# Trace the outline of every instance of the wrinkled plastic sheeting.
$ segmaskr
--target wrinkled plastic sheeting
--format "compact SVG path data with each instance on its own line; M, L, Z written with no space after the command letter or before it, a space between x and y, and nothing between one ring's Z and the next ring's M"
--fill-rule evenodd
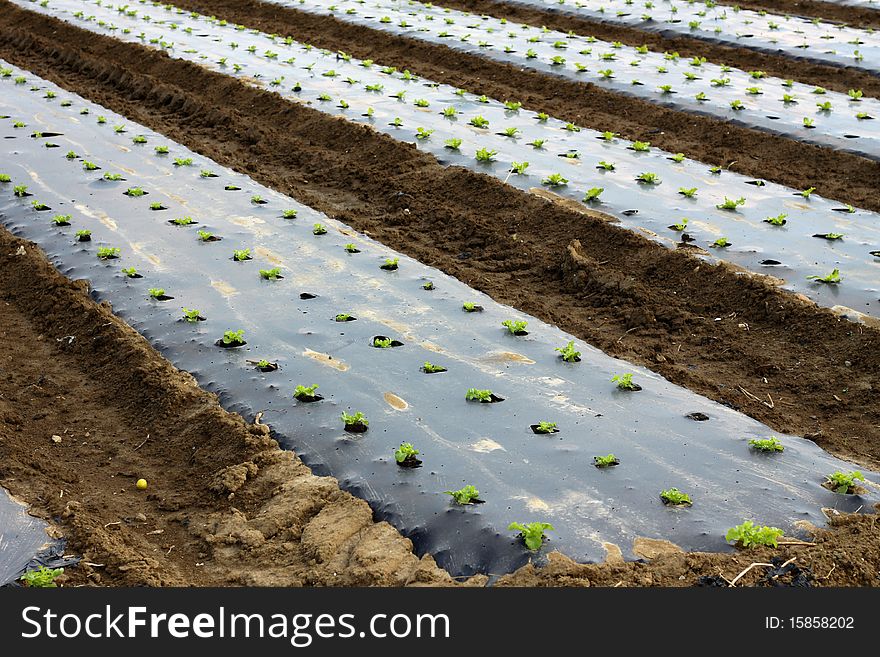
M16 581L39 552L45 550L50 540L46 532L46 523L28 514L25 506L13 499L4 488L0 488L0 586Z
M316 0L265 0L274 4L327 16L401 36L416 38L501 62L513 64L642 99L669 108L717 118L735 124L880 160L880 119L880 101L867 97L854 99L849 96L805 84L700 61L652 51L639 52L636 48L580 36L453 10L409 0L343 0L329 4ZM818 107L826 102L832 104L829 112ZM804 125L805 118L813 122L811 128Z
M854 210L812 194L807 201L792 189L719 170L711 174L706 164L685 159L678 164L664 151L634 152L631 143L620 139L600 140L600 134L525 110L510 111L500 102L399 73L382 73L381 63L369 64L273 37L170 8L158 7L150 20L106 6L88 5L90 15L76 16L74 9L85 4L77 0L57 0L46 9L28 3L24 6L61 16L84 28L135 43L174 45L165 49L170 56L194 62L313 108L364 124L434 155L443 164L463 166L495 177L525 191L538 187L553 174L561 174L569 183L552 188L552 193L586 212L597 209L604 218L636 230L672 248L685 247L695 254L722 259L752 272L769 275L769 280L850 318L880 314L880 257L871 254L880 250L880 218L874 213ZM843 284L821 284L807 277L827 275L839 268ZM580 204L586 190L603 188L599 203ZM495 152L495 162L479 162L474 158L479 148ZM732 211L717 208L726 200L744 199L746 204ZM635 179L643 173L657 174L659 184L640 184ZM510 175L515 162L529 164L524 175ZM786 225L775 227L764 220L786 214ZM470 125L478 116L489 121L486 129ZM448 119L439 112L449 106L460 113ZM597 168L600 160L615 164L613 172ZM720 236L729 240L726 248L711 248ZM681 189L698 189L693 199L680 194ZM459 149L447 148L448 139L461 139ZM815 235L842 234L844 239L826 240ZM504 127L517 130L514 138L502 134ZM532 146L538 138L547 141L540 149ZM686 231L673 229L685 220Z
M505 0L500 4L521 5L574 15L585 19L637 28L670 37L687 36L723 45L745 48L838 66L859 68L877 73L880 60L880 37L877 33L802 16L788 16L743 9L735 10L731 5L676 2L669 0L638 0L630 6L622 0ZM652 2L653 8L645 7L646 2Z
M602 560L606 543L618 544L629 559L636 537L665 538L687 549L725 550L724 530L749 518L792 530L795 519L824 525L821 508L869 509L878 494L839 496L820 486L826 473L852 468L805 439L780 434L786 452L770 457L750 451L747 440L771 434L763 424L674 385L650 371L609 356L554 327L495 302L458 281L354 232L347 226L203 158L145 128L28 75L28 84L4 87L0 110L14 118L0 121L3 164L13 183L0 186L0 220L15 234L38 243L65 276L89 279L94 298L105 301L175 365L189 372L227 408L252 419L260 411L282 445L295 450L316 473L334 475L346 489L368 501L378 519L387 520L412 539L419 554L430 553L454 575L507 572L532 558L508 526L509 522L552 522L549 545L580 561ZM693 508L664 508L658 492L673 485L693 495ZM420 449L421 469L399 468L392 453L404 441ZM474 484L484 505L456 507L445 492ZM340 412L363 411L370 423L366 434L344 432ZM247 345L234 350L214 346L225 330L243 330ZM490 389L505 401L488 405L464 400L468 388ZM291 398L296 385L319 385L320 402L302 403ZM629 371L643 391L621 392L610 379ZM554 349L572 341L582 362L564 363ZM513 336L500 323L507 319L528 321L526 336ZM596 469L592 457L612 453L621 460L617 468ZM558 423L559 433L536 436L529 427L544 420ZM103 261L95 256L98 248L119 247L120 258ZM384 349L371 346L375 336L387 336L403 345ZM183 308L198 309L205 322L182 322ZM33 197L14 198L10 185L25 182ZM278 267L284 278L264 281L258 271ZM427 360L449 371L428 375L420 369ZM234 262L233 250L249 249L253 261ZM200 242L198 228L222 237L221 242ZM261 358L280 366L265 374L255 367ZM55 214L71 214L69 227L54 226ZM198 224L178 227L169 221L189 215ZM399 258L397 271L380 270L387 258ZM91 229L91 242L77 242L76 230ZM151 299L149 289L162 288L169 301ZM144 278L128 279L121 268L135 267ZM125 180L108 182L101 174L119 171ZM482 306L483 312L464 313L465 301ZM132 186L148 192L136 198L123 195ZM356 321L335 322L339 313L354 315ZM326 226L327 234L313 235L315 222ZM169 155L154 154L158 145L168 145ZM706 422L685 417L693 412L706 415ZM174 158L191 158L192 164L173 165ZM11 120L25 121L27 128L13 129ZM84 171L85 159L102 168ZM33 199L52 208L37 212Z

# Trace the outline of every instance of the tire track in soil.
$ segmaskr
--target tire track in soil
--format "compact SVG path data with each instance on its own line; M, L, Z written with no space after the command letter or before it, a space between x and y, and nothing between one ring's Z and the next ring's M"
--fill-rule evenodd
M692 159L729 168L744 175L770 180L799 190L814 185L821 195L880 212L880 197L876 192L876 181L880 175L880 162L763 132L736 126L722 120L673 110L650 102L620 95L588 83L575 82L443 47L328 18L253 0L173 0L170 4L270 32L279 33L324 49L338 50L410 71L423 77L501 100L516 100L532 111L543 111L555 117L601 131L612 130L631 140L643 140L672 153L682 152Z
M712 266L565 207L510 188L493 179L459 168L445 168L415 147L260 90L144 47L123 43L12 8L0 16L0 53L8 60L148 126L221 163L292 196L417 259L441 269L502 302L551 322L608 352L646 366L677 383L748 414L778 430L808 436L827 449L876 467L880 460L880 417L875 388L880 372L880 341L876 330L844 320L724 266Z

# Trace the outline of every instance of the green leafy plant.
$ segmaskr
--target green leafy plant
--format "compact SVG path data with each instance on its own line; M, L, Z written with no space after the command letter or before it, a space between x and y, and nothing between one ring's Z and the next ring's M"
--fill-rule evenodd
M666 504L677 506L691 506L692 502L689 495L678 490L678 489L674 487L669 489L661 491L660 496L661 500Z
M151 288L148 290L150 297L155 299L160 300L165 296L165 288Z
M600 202L600 196L603 192L604 188L593 187L589 189L585 194L582 200L587 203L592 202Z
M11 182L11 177L7 174L0 174L0 183L7 183Z
M478 115L470 120L468 124L478 128L484 129L489 127L489 121L483 117Z
M610 454L603 456L594 456L594 463L595 467L602 468L610 467L619 465L620 461L614 454Z
M808 276L807 279L809 280L813 280L827 284L838 284L842 281L840 274L839 269L835 268L831 273L824 276L816 275Z
M140 277L137 271L134 267L122 268L121 272L129 278L136 278Z
M372 343L374 347L381 348L390 348L393 346L392 343L393 342L391 338L384 338L378 336L374 338Z
M118 258L121 252L120 248L114 247L99 247L96 254L98 258L103 260L110 259Z
M725 196L724 200L721 204L717 204L716 208L720 209L731 210L735 210L737 207L745 204L746 200L743 196L737 199L730 199Z
M68 214L64 215L55 215L52 219L53 223L57 226L65 226L70 225L71 220L72 216Z
M180 226L186 226L191 225L197 223L191 216L185 216L183 217L176 218L168 222L175 225Z
M188 322L192 323L196 323L203 320L200 314L200 310L196 309L183 308L183 319Z
M400 464L419 462L420 463L416 457L420 452L411 443L403 442L394 452L395 461Z
M781 213L780 215L768 217L763 220L765 222L775 226L781 226L786 224L786 219L788 215L785 213Z
M765 526L757 526L751 521L746 521L741 524L729 529L725 535L725 540L729 542L732 541L742 548L748 548L760 546L778 547L778 539L785 533L780 529L775 527Z
M610 380L617 383L617 387L622 390L635 391L642 389L639 385L632 383L633 373L626 373L621 375L616 375Z
M545 434L554 433L557 428L557 423L553 422L545 421L541 421L535 426L534 430L536 433Z
M568 179L564 178L561 174L558 173L548 174L548 176L542 180L542 184L553 187L562 186L566 185L568 183Z
M575 349L573 341L569 341L566 346L555 348L555 351L560 352L561 358L567 362L579 362L581 353Z
M41 565L38 569L29 570L20 577L20 581L24 582L24 585L29 588L57 588L55 581L58 577L64 573L64 568L51 569L46 567L45 565Z
M228 330L223 333L222 342L224 345L231 346L241 345L245 344L244 335L244 330Z
M612 163L604 160L597 163L597 168L600 168L606 171L612 171L615 169L615 165Z
M433 364L428 361L425 361L421 369L426 373L430 374L434 373L438 373L448 371L445 367Z
M655 173L649 172L644 172L636 176L636 180L640 183L644 184L653 185L659 184L660 182L659 176Z
M688 198L694 198L698 190L698 187L689 188L679 187L678 193Z
M468 401L491 402L493 395L492 391L487 389L483 389L469 388L466 394L466 400Z
M388 271L393 271L398 269L399 265L399 258L386 258L384 262L379 268Z
M143 196L147 193L142 188L138 187L128 188L124 193L124 194L130 197L139 197Z
M174 158L173 165L178 167L187 166L191 166L193 163L192 158Z
M356 425L361 425L366 427L370 424L366 417L362 412L358 411L353 414L349 414L343 410L341 417L346 427L350 427Z
M243 249L239 250L233 250L233 260L239 262L249 260L251 260L250 249Z
M475 156L476 160L482 162L489 162L493 161L498 151L485 148L481 148L476 151Z
M799 192L799 195L806 199L809 199L812 194L817 189L814 187L809 187Z
M458 138L451 138L444 141L444 146L452 150L458 150L462 143L462 139Z
M460 505L464 505L480 503L479 492L473 485L466 485L460 489L453 491L444 491L444 493L452 496L455 502Z
M545 537L545 532L554 530L553 524L542 522L533 522L525 524L517 522L512 522L508 527L508 531L517 531L521 537L528 550L535 551L539 550L543 544Z
M13 189L14 196L19 197L24 197L29 195L27 191L28 187L27 185L15 185Z
M528 321L516 320L506 320L502 322L502 326L508 329L509 333L513 335L519 335L524 334L527 326Z
M315 391L320 387L316 384L310 385L312 386L296 385L294 392L293 397L303 401L308 401L313 399L317 396Z
M634 141L630 147L630 149L639 152L646 152L650 151L650 142Z
M784 445L774 436L772 436L767 439L752 439L747 442L749 446L759 451L766 452L784 452Z
M281 269L277 267L269 269L260 269L259 274L262 279L269 280L277 280L284 277L281 276Z
M166 146L155 146L154 151L157 155L161 155L168 154L170 149Z
M731 242L725 237L720 237L713 242L711 246L715 248L725 248L731 245Z
M82 229L75 232L75 236L77 237L79 241L90 241L91 237L91 231L86 229Z
M314 223L312 233L315 235L322 235L327 233L327 228L320 223Z
M840 471L836 471L826 477L826 486L835 492L841 494L849 494L854 493L857 487L856 481L865 481L864 475L859 471L853 471L849 473L845 473Z

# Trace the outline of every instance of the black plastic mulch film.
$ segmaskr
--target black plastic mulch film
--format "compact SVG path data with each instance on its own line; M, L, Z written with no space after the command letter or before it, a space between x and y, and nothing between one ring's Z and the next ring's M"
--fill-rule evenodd
M671 247L683 246L695 253L732 262L849 317L880 314L880 225L876 214L822 198L813 189L797 190L738 175L642 144L589 130L485 97L480 97L382 66L381 62L362 61L183 11L173 7L146 5L144 10L73 0L57 0L46 8L25 1L25 7L62 16L79 27L165 50L170 56L188 60L345 119L366 124L397 139L413 143L445 164L462 166L491 175L523 190L536 188L577 202Z
M823 488L824 475L853 468L819 449L812 441L778 434L786 451L772 455L750 449L748 440L770 438L765 425L669 383L654 373L608 356L561 331L495 302L440 272L393 251L241 175L225 169L148 130L18 70L4 82L0 113L3 172L12 179L0 184L0 221L17 235L37 242L64 275L92 281L93 297L111 302L114 310L178 367L191 372L227 408L252 419L258 411L283 445L294 450L318 474L333 474L343 487L368 501L378 517L412 539L419 554L430 552L453 575L503 572L540 557L553 547L580 561L603 560L607 542L620 546L628 559L637 557L630 548L637 537L668 539L686 549L724 550L726 529L750 518L795 533L794 521L825 522L821 508L869 509L877 491L842 496ZM536 557L523 546L510 522L552 522L549 541ZM403 442L413 443L423 464L418 468L399 467L393 452ZM459 507L446 492L474 484L485 503ZM673 486L691 495L693 507L665 507L658 493ZM341 414L362 411L368 420L368 431L345 432ZM296 401L296 385L318 385L316 402ZM218 347L226 331L243 331L244 347ZM489 390L503 402L466 401L468 389ZM619 390L613 376L631 374L640 392ZM580 362L564 362L557 350L572 341ZM501 322L525 320L527 335L515 336ZM594 457L615 454L620 465L594 467ZM559 431L535 434L530 425L554 421ZM274 372L259 369L261 359L279 366ZM448 371L425 374L425 361ZM401 346L374 346L381 335ZM206 321L184 321L184 308ZM78 231L90 230L90 241L79 241ZM484 310L466 312L465 302ZM161 481L162 472L142 474Z

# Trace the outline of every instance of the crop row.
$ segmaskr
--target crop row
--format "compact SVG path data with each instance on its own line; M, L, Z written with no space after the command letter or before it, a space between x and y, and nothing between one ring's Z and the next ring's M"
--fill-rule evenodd
M880 265L880 225L875 214L822 199L813 188L795 190L738 175L650 147L650 143L625 141L612 132L599 133L524 109L515 99L502 102L436 83L369 61L359 61L343 53L333 53L173 8L158 7L161 19L125 7L118 9L67 0L60 0L66 7L64 15L88 29L165 49L171 56L186 59L275 92L288 99L371 126L395 138L413 142L445 163L464 166L496 177L521 189L543 187L552 194L582 202L586 212L597 210L668 245L729 261L757 273L772 273L786 288L803 294L820 304L877 315L877 272ZM71 11L71 7L89 4L96 14Z
M716 116L722 119L880 159L880 111L880 101L866 97L856 88L845 94L791 80L775 78L760 70L746 71L707 61L705 57L681 58L677 52L652 52L647 46L631 47L619 42L605 42L589 36L560 32L407 0L342 0L329 4L316 0L269 0L279 4L363 25L371 28L420 39L586 83L688 111Z
M809 442L783 436L784 458L771 458L748 447L748 440L769 440L769 428L583 344L552 327L497 304L459 282L354 233L350 229L94 105L16 71L26 84L7 86L0 102L6 183L0 184L0 214L13 232L38 242L68 276L89 278L96 293L180 367L191 372L228 407L250 416L261 410L282 441L319 472L331 474L457 573L515 565L525 552L509 523L521 520L549 521L556 529L553 544L578 559L601 559L603 539L626 545L636 535L663 536L691 548L719 547L725 529L748 517L783 525L794 512L821 524L818 508L839 497L819 486L822 474L850 469ZM693 496L693 505L671 525L657 493L675 487ZM423 468L399 467L396 454L406 442L419 450ZM472 484L487 503L476 509L456 504L445 491L466 495ZM344 431L347 418L351 427L368 421L366 433ZM612 455L618 468L595 467ZM505 402L480 403L488 391Z
M506 0L510 3L569 13L583 18L624 25L656 32L671 32L733 46L784 54L840 66L851 66L877 72L880 37L874 30L856 28L812 18L784 15L744 9L707 0L708 2L664 0Z

